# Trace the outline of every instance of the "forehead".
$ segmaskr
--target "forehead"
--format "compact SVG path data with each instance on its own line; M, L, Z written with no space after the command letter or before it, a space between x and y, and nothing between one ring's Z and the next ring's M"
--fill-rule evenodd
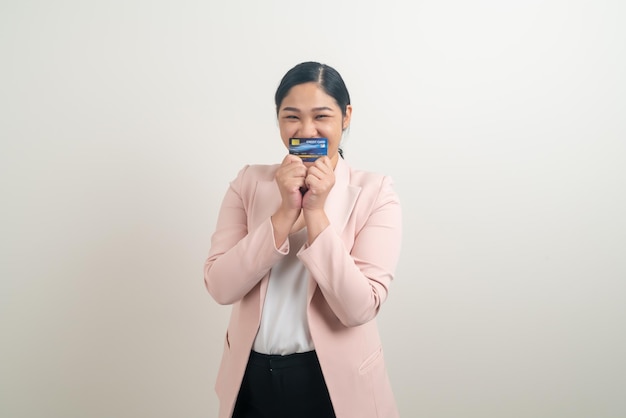
M295 107L305 109L311 107L317 107L324 106L338 109L339 107L334 98L326 93L318 84L310 82L293 86L283 100L281 104L281 109L288 107Z

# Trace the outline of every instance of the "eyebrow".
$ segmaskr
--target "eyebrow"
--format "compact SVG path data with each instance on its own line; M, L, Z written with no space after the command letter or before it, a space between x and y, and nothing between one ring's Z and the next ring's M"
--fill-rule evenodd
M317 107L312 109L312 111L316 112L319 111L333 111L333 109L329 107L325 106L321 106L323 107ZM287 111L296 112L300 113L301 111L300 109L293 107L285 107L281 110L283 111Z

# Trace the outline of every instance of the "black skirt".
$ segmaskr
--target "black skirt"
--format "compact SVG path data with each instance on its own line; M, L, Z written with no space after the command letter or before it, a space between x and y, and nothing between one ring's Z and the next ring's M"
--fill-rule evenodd
M335 418L334 412L326 384L315 351L293 354L284 356L259 354L253 351L250 356L236 403L233 418Z

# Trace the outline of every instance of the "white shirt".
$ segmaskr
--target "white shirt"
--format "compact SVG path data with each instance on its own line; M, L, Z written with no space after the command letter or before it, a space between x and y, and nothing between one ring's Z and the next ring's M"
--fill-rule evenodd
M307 300L308 276L306 268L297 257L297 253L305 243L307 238L307 230L306 228L289 235L289 253L271 269L267 291L262 312L260 326L253 345L253 350L259 353L285 355L310 351L314 350L307 319Z

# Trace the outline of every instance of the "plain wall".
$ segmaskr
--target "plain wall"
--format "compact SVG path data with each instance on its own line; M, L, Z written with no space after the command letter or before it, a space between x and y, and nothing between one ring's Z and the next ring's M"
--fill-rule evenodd
M272 98L282 74L300 61L319 60L340 70L353 97L353 122L345 143L346 159L355 167L392 175L404 209L403 253L389 297L379 319L391 379L403 417L453 418L518 417L616 418L626 416L626 163L625 3L619 0L549 1L295 1L231 2L179 0L68 1L2 0L0 8L0 416L9 418L214 417L218 406L213 388L230 308L217 305L204 289L202 270L222 196L243 163L278 163L283 156Z

